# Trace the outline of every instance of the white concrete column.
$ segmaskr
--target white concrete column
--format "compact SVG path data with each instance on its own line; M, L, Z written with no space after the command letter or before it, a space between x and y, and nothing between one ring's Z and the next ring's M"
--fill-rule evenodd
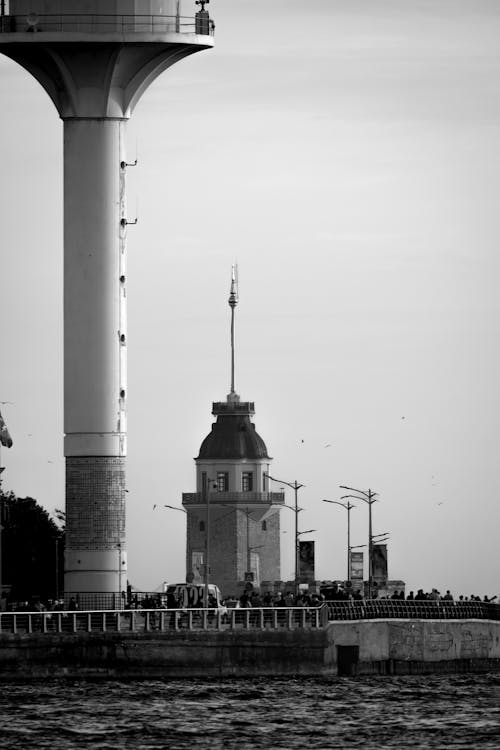
M91 607L118 607L120 592L126 590L127 574L125 543L126 367L127 346L125 244L126 233L124 119L66 119L64 126L64 414L66 469L66 509L67 519L65 577L66 598L77 595L81 605ZM102 593L102 601L97 601L96 593Z
M121 219L125 217L124 169L119 165L125 160L124 139L125 121L106 119L71 119L64 122L64 403L65 456L126 456L125 402L126 398L126 355L127 339L125 305L126 298L125 245L126 226L121 226Z

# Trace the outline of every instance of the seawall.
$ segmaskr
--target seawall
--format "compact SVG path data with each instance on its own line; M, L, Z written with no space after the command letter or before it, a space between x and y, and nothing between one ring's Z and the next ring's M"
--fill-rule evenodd
M32 680L50 677L91 678L161 679L194 677L204 678L264 676L322 676L377 674L424 674L500 670L500 622L473 620L448 621L426 620L367 620L329 623L325 628L305 629L142 632L0 634L0 680Z

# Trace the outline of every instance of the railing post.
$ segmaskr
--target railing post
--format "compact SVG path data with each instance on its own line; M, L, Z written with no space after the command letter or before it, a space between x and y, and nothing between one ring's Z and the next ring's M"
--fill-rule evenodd
M72 629L75 634L77 631L77 627L76 612L72 613Z
M47 633L47 618L48 616L46 612L42 613L42 631L43 633Z
M261 630L264 630L264 611L261 607L259 610L259 626Z
M236 610L234 609L231 610L230 619L230 625L231 629L235 629L236 617Z
M92 617L90 612L88 612L87 615L87 632L92 632Z
M161 610L160 613L160 619L159 628L160 632L163 632L165 628L165 614L164 610Z
M273 629L277 629L278 627L278 613L276 609L273 609L272 615L273 615L272 619L273 621L272 623Z
M117 632L120 632L121 630L121 615L120 611L117 611L116 616L116 628Z
M292 619L293 611L290 607L287 611L287 627L290 631L292 628Z
M190 632L193 628L193 613L191 609L189 609L188 612L188 629Z
M245 609L245 628L247 631L250 627L250 611L249 609Z
M13 634L17 634L17 616L15 613L13 616Z
M28 613L28 627L27 632L31 634L33 632L32 625L32 614L30 613Z
M57 628L57 633L62 633L62 615L59 611L57 614L57 623L56 630Z
M102 632L106 632L106 614L104 611L102 614Z
M179 628L179 617L180 613L176 610L174 612L174 629L177 631Z
M208 611L209 610L206 609L202 610L202 628L203 630L207 630L208 626Z
M145 617L145 631L148 632L150 631L150 614L149 610L146 610Z
M301 613L302 617L302 628L305 629L306 625L306 609L304 608Z

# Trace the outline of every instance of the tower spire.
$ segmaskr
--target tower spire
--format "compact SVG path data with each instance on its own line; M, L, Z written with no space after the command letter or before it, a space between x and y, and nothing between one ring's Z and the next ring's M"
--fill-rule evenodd
M234 324L235 308L238 302L238 289L237 264L232 264L232 271L230 293L228 301L231 311L231 385L230 396L232 399L236 395L234 386L235 358L234 335Z

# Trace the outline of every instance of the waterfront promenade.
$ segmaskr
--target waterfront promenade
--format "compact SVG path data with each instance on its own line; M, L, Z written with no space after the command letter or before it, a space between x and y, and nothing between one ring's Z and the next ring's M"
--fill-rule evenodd
M479 602L415 601L376 600L326 602L317 607L278 607L211 609L158 609L33 612L0 612L0 634L133 632L139 633L175 631L232 630L268 630L325 628L329 622L375 620L482 620L500 621L500 604Z
M173 679L188 677L204 678L266 676L350 676L366 674L430 674L500 670L500 605L479 603L397 602L377 600L361 602L329 602L317 607L294 607L214 609L151 609L99 611L3 612L0 616L0 679L43 679L47 677Z

